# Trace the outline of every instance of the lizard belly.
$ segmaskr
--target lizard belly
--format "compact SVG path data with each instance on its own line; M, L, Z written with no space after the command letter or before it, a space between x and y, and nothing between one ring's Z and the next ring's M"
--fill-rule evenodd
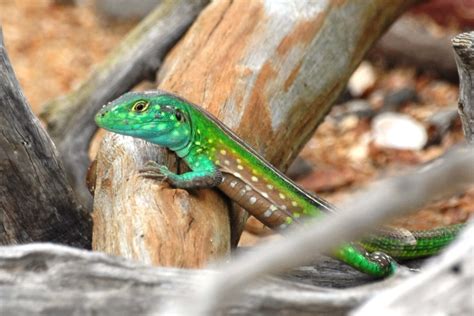
M218 187L219 189L264 224L273 229L283 229L293 222L294 220L288 212L284 210L270 199L257 190L243 179L236 176L234 174L223 171L223 181Z

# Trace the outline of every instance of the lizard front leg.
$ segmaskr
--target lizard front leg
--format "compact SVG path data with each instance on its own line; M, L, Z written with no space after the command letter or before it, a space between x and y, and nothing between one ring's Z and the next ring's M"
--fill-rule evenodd
M197 169L181 174L177 174L170 171L165 165L160 165L153 161L149 161L144 169L138 170L141 176L154 179L165 180L170 183L174 187L184 189L209 188L217 186L222 182L223 178L222 174L218 168L214 165L209 165L205 168Z

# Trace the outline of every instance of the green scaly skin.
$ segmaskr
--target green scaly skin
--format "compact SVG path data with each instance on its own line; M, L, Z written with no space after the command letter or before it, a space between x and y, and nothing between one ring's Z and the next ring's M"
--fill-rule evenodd
M307 219L335 211L334 207L322 199L308 194L271 165L214 117L199 107L174 95L159 91L138 93L127 93L104 107L96 114L96 123L101 127L113 132L139 138L170 149L185 161L192 171L177 175L164 167L151 162L140 171L143 176L151 178L161 179L165 178L172 186L184 189L217 187L227 195L270 228L282 231L289 226L300 223ZM376 277L383 277L395 272L396 262L389 256L404 259L433 255L452 240L464 225L453 225L432 230L412 232L394 228L383 228L359 242L346 244L333 251L331 255L360 271Z

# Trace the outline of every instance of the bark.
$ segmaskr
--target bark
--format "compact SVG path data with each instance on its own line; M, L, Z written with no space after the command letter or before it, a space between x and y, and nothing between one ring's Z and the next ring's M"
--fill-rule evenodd
M22 92L11 65L3 42L3 38L0 27L0 131L0 199L0 244L17 244L38 241L48 241L89 248L91 236L91 222L75 200L71 189L66 180L64 170L57 156L54 145L31 110Z
M66 96L61 97L46 104L45 109L41 116L47 123L48 131L56 144L67 172L68 178L77 196L86 208L91 209L92 201L85 184L85 177L89 163L88 152L90 140L97 130L93 117L101 106L124 93L145 79L154 78L154 74L169 50L184 33L203 7L207 4L207 0L190 1L182 0L177 1L167 0L162 3L144 20L134 29L127 36L124 40L90 76L81 86Z
M465 136L468 143L474 144L474 32L469 32L460 34L453 38L452 42L455 53L456 62L458 67L460 82L460 90L458 106L458 110L462 123Z
M217 0L207 7L186 35L167 57L159 75L160 81L159 88L176 93L208 109L279 168L285 169L311 135L345 85L348 78L369 48L396 17L415 1L336 1L311 1L275 2L271 0L247 1ZM120 207L148 222L153 213L142 210L153 210L160 200L170 200L165 195L176 194L171 190L163 190L151 181L142 186L148 199L145 203L142 195L132 195ZM102 222L95 229L94 238L106 240L105 244L113 244L123 239L120 232L107 222ZM117 177L106 182L101 190L115 188L114 194L121 196L134 191L133 186L143 179L118 187L121 178ZM188 214L203 213L211 218L215 215L205 210L212 209L204 204L222 205L215 196L193 208L187 208ZM179 239L193 230L206 230L196 223L189 231L151 238L149 240ZM161 225L172 222L179 207L169 207L164 213ZM214 230L214 236L223 236L228 233L229 219L225 219ZM102 200L94 205L94 212L101 214L113 201ZM133 140L124 140L127 144L127 155L140 149ZM135 172L143 166L138 164L122 164L121 168ZM122 245L119 253L126 256L128 245ZM113 144L109 143L99 150L106 153ZM134 231L138 228L130 222L128 230ZM141 247L155 248L152 244L142 243ZM175 248L167 247L167 251L174 252ZM224 255L229 251L222 249Z

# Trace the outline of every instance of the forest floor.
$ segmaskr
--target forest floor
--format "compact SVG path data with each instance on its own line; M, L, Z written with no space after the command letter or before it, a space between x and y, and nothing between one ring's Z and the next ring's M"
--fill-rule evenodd
M332 202L339 202L351 193L385 176L402 172L439 156L452 146L463 140L462 130L459 118L437 140L431 121L434 115L455 109L458 95L458 86L432 75L420 73L413 68L400 66L389 68L377 63L365 61L359 69L358 77L354 78L354 87L358 89L357 102L363 106L365 114L350 111L340 115L348 106L347 102L334 108L301 152L298 165L306 167L306 172L299 172L297 182L310 191L320 195ZM94 68L119 42L122 37L135 25L137 21L112 21L95 13L90 2L77 7L55 5L52 0L19 1L11 0L0 0L0 20L3 28L4 40L16 74L34 112L38 114L42 106L49 100L66 93L85 79ZM402 98L394 111L398 114L406 114L428 132L428 144L417 150L387 148L376 144L374 140L374 119L389 99ZM394 222L412 229L421 229L465 221L474 211L474 187L465 193L446 199L436 200L413 215ZM248 245L260 240L259 236L269 234L257 220L250 220L241 244Z

